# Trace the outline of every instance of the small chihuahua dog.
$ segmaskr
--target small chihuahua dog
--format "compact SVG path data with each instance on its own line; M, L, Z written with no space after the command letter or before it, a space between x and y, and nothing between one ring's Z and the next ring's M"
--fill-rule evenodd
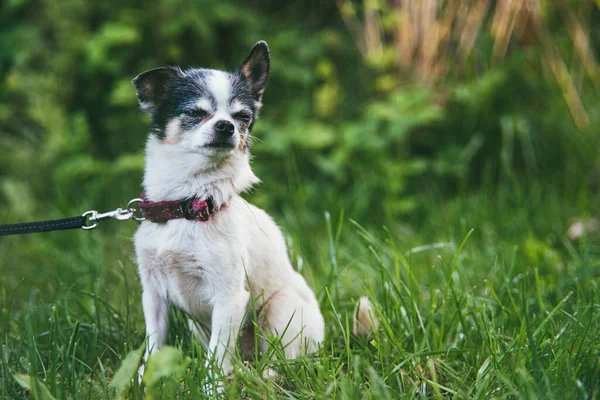
M157 207L161 215L153 220L147 217L135 234L135 246L143 292L143 306L147 337L147 349L145 357L165 344L168 330L168 306L172 304L184 310L194 321L191 326L202 340L199 324L209 327L208 354L220 364L224 375L232 372L232 358L240 331L256 323L262 331L280 337L286 357L291 358L316 351L324 336L324 321L314 294L305 281L292 267L281 231L266 213L245 201L239 194L259 181L250 168L250 133L261 106L270 66L270 53L266 42L260 41L253 46L248 56L236 72L232 73L208 69L182 69L175 67L156 68L142 73L132 80L141 107L152 115L152 128L147 142L144 181L144 201ZM186 215L171 215L172 208L161 214L161 204L186 204L190 202L207 204L205 218L199 219ZM269 344L263 336L259 338L259 350L264 352Z

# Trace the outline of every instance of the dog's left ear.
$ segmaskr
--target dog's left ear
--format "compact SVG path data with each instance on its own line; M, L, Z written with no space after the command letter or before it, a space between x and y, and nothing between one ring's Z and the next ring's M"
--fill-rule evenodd
M256 102L260 104L265 89L270 67L270 54L268 44L264 41L258 41L252 48L248 56L239 69L240 73L245 79L253 93Z

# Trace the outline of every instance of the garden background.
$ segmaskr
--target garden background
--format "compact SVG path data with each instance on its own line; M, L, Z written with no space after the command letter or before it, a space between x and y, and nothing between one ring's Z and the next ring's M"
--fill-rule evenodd
M284 362L277 361L277 353L239 364L224 393L230 398L420 398L453 396L460 398L600 398L600 295L600 253L598 228L600 97L600 3L588 1L497 0L229 1L6 0L0 3L0 224L67 217L92 209L109 211L139 195L149 117L139 109L130 80L145 69L165 65L197 66L234 70L256 40L267 40L271 49L271 73L260 120L255 124L252 166L262 182L245 197L268 211L284 230L293 264L317 292L327 324L327 340L317 356ZM103 222L94 232L70 231L0 238L0 398L39 398L200 398L205 371L200 347L192 340L179 313L172 311L169 349L152 366L144 388L129 380L140 352L128 353L144 344L144 325L131 239L136 223ZM351 336L352 311L360 295L369 295L382 326L370 338ZM272 366L282 374L279 380L262 380L261 372Z

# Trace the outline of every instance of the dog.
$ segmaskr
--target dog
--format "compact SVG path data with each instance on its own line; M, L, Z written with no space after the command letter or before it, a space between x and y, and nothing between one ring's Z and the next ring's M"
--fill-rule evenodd
M259 181L250 168L251 131L260 110L270 68L270 52L266 42L260 41L255 44L239 68L233 73L210 69L163 67L143 72L132 80L140 106L152 116L151 129L147 142L143 183L145 203L154 205L200 204L202 219L192 212L192 218L184 210L173 219L169 207L164 216L142 222L134 237L139 274L143 291L142 298L147 340L145 359L167 342L168 308L173 304L194 319L192 327L202 341L198 325L210 327L207 355L214 358L225 376L232 373L236 343L244 326L256 323L260 330L280 338L286 358L292 358L315 352L324 339L324 321L315 295L301 275L292 267L281 231L268 214L244 200L240 195ZM259 336L259 351L265 352L269 346L266 337Z

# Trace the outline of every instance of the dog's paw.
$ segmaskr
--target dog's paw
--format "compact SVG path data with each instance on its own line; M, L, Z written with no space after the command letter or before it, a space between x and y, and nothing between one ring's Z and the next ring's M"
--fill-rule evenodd
M145 364L141 364L138 369L137 376L138 384L141 385L142 383L142 379L144 374L145 368Z
M204 383L203 385L203 389L204 393L207 397L214 398L215 396L219 397L224 391L224 385L222 381L218 380L213 380L209 378L207 378Z
M213 398L223 393L224 389L224 383L219 375L213 368L213 367L207 359L205 362L205 366L207 374L204 380L203 387L204 392L206 396Z
M356 336L367 336L378 329L379 325L379 321L374 312L372 304L367 296L362 296L357 303L353 315L353 322L352 333Z
M268 381L272 380L278 382L282 381L282 375L272 368L265 368L267 369L263 370L262 375L263 379L267 380Z

